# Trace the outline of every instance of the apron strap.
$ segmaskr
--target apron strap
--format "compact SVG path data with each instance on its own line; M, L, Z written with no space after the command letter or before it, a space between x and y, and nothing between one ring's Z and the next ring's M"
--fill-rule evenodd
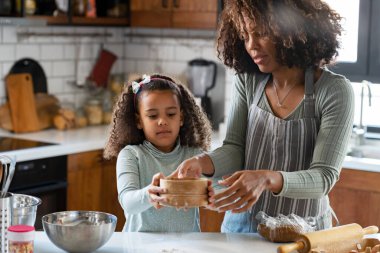
M268 81L271 76L272 75L266 75L263 79L263 80L259 82L258 86L253 98L252 104L257 106L258 102L264 91L266 85Z
M304 102L304 106L305 118L314 118L315 116L315 106L314 87L314 76L313 67L308 67L305 73L305 87Z

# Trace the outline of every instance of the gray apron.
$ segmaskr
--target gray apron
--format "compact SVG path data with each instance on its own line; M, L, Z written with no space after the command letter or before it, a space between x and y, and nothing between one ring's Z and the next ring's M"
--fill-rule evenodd
M303 119L288 120L284 120L275 116L271 113L261 109L257 105L261 96L263 96L265 87L270 77L270 74L259 84L248 113L244 170L254 170L267 169L275 171L284 171L288 172L304 170L308 169L312 160L316 138L319 130L320 122L315 116L315 106L313 78L313 69L307 69L305 76L305 94L303 102L305 115ZM287 215L292 213L302 217L316 217L316 229L322 229L331 227L331 210L327 196L317 199L295 199L277 196L268 191L264 191L259 199L255 204L250 211L238 214L226 213L222 227L222 232L257 232L257 223L255 216L259 211L263 211L270 216L274 217L280 214Z

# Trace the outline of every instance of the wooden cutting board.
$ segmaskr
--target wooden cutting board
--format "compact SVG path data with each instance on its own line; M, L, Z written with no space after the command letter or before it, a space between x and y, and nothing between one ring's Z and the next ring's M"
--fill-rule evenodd
M37 114L34 95L33 88L32 78L30 74L22 73L24 74L9 74L5 79L9 103L13 129L14 132L18 133L38 131L41 130Z
M58 113L60 107L58 99L55 96L44 93L35 93L35 98L36 108L40 126L41 129L45 129L53 126L53 120L54 116ZM13 127L12 122L9 103L7 102L0 106L0 127L9 131L13 131Z

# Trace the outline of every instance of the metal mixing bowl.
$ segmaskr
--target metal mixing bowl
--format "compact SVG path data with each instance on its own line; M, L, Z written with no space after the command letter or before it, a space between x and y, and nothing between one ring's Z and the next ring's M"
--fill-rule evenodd
M12 215L11 224L14 225L18 225L20 224L34 226L36 218L37 208L41 203L41 199L38 198L33 196L21 194L12 194L12 207L13 205L12 211Z
M60 212L48 214L42 217L43 227L49 239L58 247L66 251L75 253L90 252L94 251L105 244L109 240L115 229L117 221L117 217L114 215L106 213L94 211L63 211L65 212Z

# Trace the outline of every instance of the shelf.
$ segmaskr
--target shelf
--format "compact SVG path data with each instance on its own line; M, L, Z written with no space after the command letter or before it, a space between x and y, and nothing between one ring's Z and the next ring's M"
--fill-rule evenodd
M126 17L122 18L102 17L97 18L77 17L72 17L71 22L70 21L68 16L61 16L57 17L49 16L27 16L26 19L33 20L45 20L47 23L47 25L58 26L128 26L129 24L129 19Z
M56 16L58 17L52 16L28 16L24 19L31 20L45 20L48 26L49 25L68 25L69 21L68 17L66 16Z
M103 17L95 18L77 17L73 17L72 20L71 24L73 25L77 25L96 26L128 26L129 24L129 19L125 17L123 18L119 18Z

